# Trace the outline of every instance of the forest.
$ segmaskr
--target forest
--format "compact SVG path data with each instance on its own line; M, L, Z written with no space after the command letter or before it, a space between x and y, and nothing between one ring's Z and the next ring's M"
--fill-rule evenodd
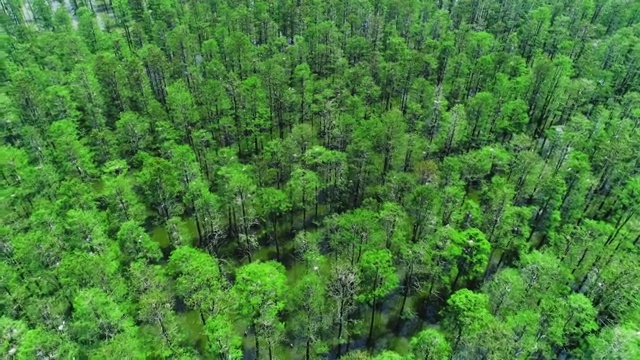
M0 358L21 360L104 359L244 359L449 360L640 359L640 0L0 0Z

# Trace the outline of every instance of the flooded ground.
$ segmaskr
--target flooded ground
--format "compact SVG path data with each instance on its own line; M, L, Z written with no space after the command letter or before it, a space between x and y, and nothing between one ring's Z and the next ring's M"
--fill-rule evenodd
M404 314L415 314L412 318L399 321L398 316L400 311L402 295L397 291L379 304L374 321L374 350L391 349L402 355L408 352L409 340L412 336L437 318L437 305L429 306L429 301L418 295L408 296ZM294 219L284 218L279 227L277 235L280 243L280 260L275 244L269 242L267 237L262 238L260 247L251 254L251 259L263 261L278 260L285 265L287 278L292 286L304 273L305 269L303 264L295 262L293 254L293 239L295 232L303 229L302 213L294 214ZM207 339L204 333L202 323L198 312L185 310L178 313L180 324L190 342L203 353L206 348ZM238 253L235 240L231 240L221 251L223 255L220 264L226 274L232 274L237 267L248 262L248 257ZM173 245L164 226L147 224L147 228L152 239L158 243L167 257ZM278 359L286 360L304 358L304 344L283 344L273 350ZM255 339L247 329L247 323L239 322L235 324L239 334L246 334L243 339L243 347L244 359L250 360L255 358ZM353 335L348 344L342 345L342 354L349 350L365 349L368 330L368 321L364 321L358 330L357 335ZM89 0L90 8L94 11L98 25L104 30L106 23L112 16L105 1ZM78 22L71 0L51 1L51 8L54 12L63 6L72 17L72 25L77 28ZM192 242L197 240L198 230L194 219L187 216L182 218ZM316 223L320 223L328 210L326 206L320 205L318 217L308 221L305 227L308 231L315 231ZM370 319L370 308L361 305L354 317L365 319ZM33 14L28 3L23 8L23 16L27 22L33 22ZM329 359L337 358L338 349L334 344L330 344ZM95 192L99 194L103 192L104 184L100 181L93 185ZM147 213L150 219L156 218L156 210L148 209ZM469 194L469 199L478 201L478 192ZM403 270L399 269L399 276L402 280ZM315 214L307 214L310 219Z
M374 350L391 349L401 354L407 354L409 346L409 339L428 323L419 318L429 317L429 310L424 308L424 299L419 296L409 296L404 312L416 314L412 319L405 319L398 325L398 316L401 304L401 294L397 291L380 304L375 316L374 327ZM304 264L295 262L293 251L293 236L288 224L283 224L279 232L280 242L280 262L285 265L287 277L291 286L304 275L305 269ZM200 350L205 350L207 340L203 333L203 327L198 313L193 310L179 314L181 323L190 341ZM303 358L305 349L303 344L280 344L274 351L278 359L286 360ZM277 252L275 244L261 244L260 248L253 252L251 257L253 261L262 261L277 260ZM359 331L361 335L353 336L349 344L342 346L342 353L348 350L365 349L368 325L363 323ZM162 226L156 226L151 231L151 236L159 245L165 249L171 245L166 229ZM251 360L255 359L255 339L248 331L243 340L244 359ZM228 258L221 262L221 266L225 267L228 272L243 264L248 262L248 258ZM197 231L195 222L192 218L187 217L183 219L193 239L197 238ZM370 309L366 305L357 310L362 314L355 317L370 319ZM247 329L247 324L239 321L235 326L242 335ZM333 346L327 355L329 359L336 359L337 347ZM297 229L301 228L301 215L294 219ZM231 242L227 248L235 248L235 243ZM225 254L233 253L232 249L226 249ZM400 270L399 276L403 276Z
M402 295L399 288L378 305L374 323L374 351L378 350L391 349L402 355L408 352L410 338L423 328L437 322L439 310L443 304L435 297L428 299L421 295L409 295L404 312L406 318L399 322L399 315L402 302ZM280 260L275 244L269 240L269 236L263 236L260 240L260 246L251 256L253 261L279 260L286 267L286 274L291 286L305 274L305 264L296 261L293 248L295 231L302 231L302 213L294 215L293 221L289 218L283 219L278 228L278 235L280 250ZM186 310L179 305L178 315L181 326L190 342L203 353L206 348L207 339L203 331L203 326L198 312ZM236 240L231 240L221 249L220 264L223 274L232 275L236 268L249 262L247 257L238 252ZM175 244L171 244L166 228L162 225L152 225L151 222L158 218L154 209L147 209L148 219L147 228L152 239L158 243L167 257ZM279 360L298 359L304 358L305 348L303 344L282 343L273 351ZM244 321L235 324L239 334L246 334L243 339L243 347L244 359L255 359L255 340ZM342 355L348 350L366 349L366 340L368 332L368 321L364 321L349 343L342 346ZM182 217L184 226L193 243L197 240L198 233L195 221L192 217ZM317 227L314 223L320 223L328 211L327 207L319 206L318 218L309 220L306 227L308 231L315 232ZM370 319L370 308L362 305L353 316L357 318ZM326 356L330 359L337 359L337 346L330 344L330 351ZM92 185L97 194L103 193L104 184L100 181ZM406 271L401 267L398 271L398 276L401 281ZM497 263L500 255L497 251L493 256L492 263ZM330 268L333 259L329 256L326 267ZM291 223L295 224L292 232ZM285 324L290 319L284 318Z
M444 301L437 296L428 298L420 294L412 294L407 299L404 312L405 318L400 320L399 315L402 304L402 295L399 288L379 304L374 320L373 347L374 352L390 349L402 355L408 354L410 338L424 328L433 326L439 319L439 311L444 305ZM260 261L279 260L285 267L289 284L292 285L306 273L304 264L296 262L293 249L295 231L302 231L302 213L294 215L293 221L289 218L283 219L278 228L278 236L280 248L280 259L275 244L266 236L260 238L260 247L251 254L252 261ZM204 353L207 339L203 332L203 327L198 313L194 311L179 312L181 324L187 336L194 346ZM248 263L248 256L239 253L236 240L231 240L220 250L220 264L223 273L232 276L236 268ZM348 344L343 344L341 350L342 355L348 350L367 350L368 320L362 322L354 333ZM285 360L304 358L305 346L300 343L282 343L272 350L276 358ZM243 347L244 359L255 360L255 338L247 328L248 324L241 321L235 324L239 334L245 334L243 338ZM149 228L150 235L163 248L165 255L169 255L168 251L173 248L166 230L162 224ZM198 233L194 219L190 217L183 217L183 221L194 244L197 239ZM316 231L316 223L320 223L329 210L321 206L318 218L309 220L306 227L307 231ZM369 319L371 314L368 306L363 305L354 313L354 318ZM325 356L330 359L336 359L338 351L337 344L330 344L329 351ZM495 266L501 254L495 251L490 262ZM397 273L400 280L404 277L404 269L400 268ZM150 219L157 215L153 210L149 210ZM327 267L331 266L332 258L327 258ZM470 196L471 200L476 201L478 194ZM290 320L284 317L285 324ZM261 352L267 350L261 348Z

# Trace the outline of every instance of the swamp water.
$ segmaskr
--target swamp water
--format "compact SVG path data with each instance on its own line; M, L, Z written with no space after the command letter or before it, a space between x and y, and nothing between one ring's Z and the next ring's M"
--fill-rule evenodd
M407 353L409 348L409 339L427 323L415 316L410 320L404 320L401 327L397 327L397 317L401 304L401 293L397 291L378 306L379 310L375 313L374 328L374 350L391 349L402 355ZM304 274L305 268L304 264L294 262L293 251L293 238L289 229L288 219L284 219L279 230L279 237L281 257L280 261L285 267L289 285L293 285ZM203 332L203 327L198 311L187 311L178 314L181 325L191 343L203 353L206 348L207 339ZM363 321L359 325L361 334L352 338L349 344L342 344L342 355L348 350L365 350L370 310L367 306L363 306L358 310ZM274 359L290 360L297 359L303 359L305 355L305 347L303 343L283 343L272 350ZM262 261L277 260L277 250L274 244L260 246L256 251L252 252L252 261ZM162 247L165 255L171 244L166 229L162 226L156 226L150 230L151 237ZM255 340L252 333L248 332L243 338L243 348L244 360L255 360ZM421 307L425 300L415 295L407 298L405 313L413 312L417 315L423 315L426 311ZM247 259L229 258L221 262L224 272L229 272L247 262ZM193 240L198 236L195 220L186 216L183 220ZM337 346L331 346L327 359L337 359ZM243 334L247 329L247 324L239 322L235 325L238 333ZM265 348L261 345L261 357L266 357L267 353ZM300 214L294 223L301 225L302 221ZM226 248L235 247L235 242L231 241ZM308 226L308 231L313 231L312 226ZM403 273L398 273L401 278Z

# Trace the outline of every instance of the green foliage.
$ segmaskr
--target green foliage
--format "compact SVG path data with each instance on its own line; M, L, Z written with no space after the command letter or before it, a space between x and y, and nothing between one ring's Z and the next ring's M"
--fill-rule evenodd
M190 247L182 246L173 251L169 259L168 266L168 273L175 278L175 291L177 295L183 298L185 302L190 308L201 312L208 315L215 315L217 309L221 306L216 303L222 300L220 296L225 284L221 277L219 268L216 259L206 253Z
M453 338L453 344L454 351L465 336L473 336L485 328L493 319L488 310L488 297L483 294L477 294L467 289L463 289L454 293L447 302L447 306L444 310L445 324L455 335Z
M72 1L66 5L45 0L4 0L0 17L3 27L0 72L0 320L3 358L238 359L254 351L255 358L464 359L638 358L636 332L640 324L639 214L640 182L637 150L640 146L640 3L626 0L523 0L391 1L351 0L255 2L150 0Z
M20 342L16 356L17 359L32 359L41 356L60 358L72 358L78 356L78 347L63 335L58 334L52 331L37 328L25 332Z
M132 221L124 222L117 234L117 237L123 256L130 261L133 259L143 259L149 261L157 261L162 257L158 244L152 241L148 234L139 226Z
M77 294L74 300L74 317L73 321L70 325L74 338L77 342L91 345L98 340L104 340L109 341L120 334L124 333L133 326L133 322L114 300L100 289L87 289Z
M137 329L132 329L130 331L116 335L114 338L102 343L100 347L90 355L96 358L100 358L119 357L119 358L126 357L137 360L146 358L147 354L141 343L141 337Z
M233 360L240 359L242 358L242 349L241 351L242 340L240 336L236 333L232 323L227 319L221 316L217 316L207 319L205 325L204 332L208 340L207 344L208 344L207 354L210 356Z
M448 342L442 334L436 330L432 329L427 329L421 331L411 339L410 346L410 352L414 359L437 360L449 359L451 355L451 348Z
M592 336L589 338L588 345L585 355L595 359L621 359L637 357L640 353L640 345L636 330L623 326L619 327L608 328L603 332L597 336Z
M398 360L403 359L403 357L397 353L392 351L385 351L380 354L374 357L373 359L378 360Z
M392 254L387 250L371 250L364 253L360 263L360 267L364 283L371 286L357 298L361 301L368 303L374 303L381 298L385 296L398 286L398 279L395 273L396 269L392 262Z
M326 343L322 340L326 335L331 323L328 315L330 310L329 303L325 301L327 297L326 280L320 272L320 266L317 265L319 261L312 267L308 268L304 275L296 281L295 285L292 289L290 297L290 303L295 315L288 327L297 334L303 338L306 347L305 352L311 356L320 357L328 351Z

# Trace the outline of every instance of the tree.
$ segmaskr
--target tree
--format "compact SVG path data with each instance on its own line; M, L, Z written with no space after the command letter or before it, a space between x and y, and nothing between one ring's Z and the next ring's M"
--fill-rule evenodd
M124 357L128 357L132 359L139 360L146 358L146 352L140 340L140 332L136 327L126 332L119 334L109 341L102 343L98 349L92 353L92 355L101 358L113 356L121 358Z
M291 329L299 336L304 344L305 350L304 358L308 360L316 358L327 351L326 343L323 341L330 324L330 319L327 315L330 309L329 304L323 299L326 299L326 280L320 272L320 264L317 264L307 270L302 278L298 279L292 290L291 301L292 308L296 316L290 324Z
M500 271L488 282L484 285L483 292L489 296L490 300L490 309L492 314L497 317L503 317L507 314L515 313L522 305L525 301L525 283L520 273L515 269L508 268Z
M170 162L162 158L150 156L144 156L143 165L142 169L136 173L136 183L141 187L141 191L147 203L153 205L157 210L159 216L165 221L176 215L180 215L182 207L178 198L180 191L180 187L178 175Z
M167 103L168 113L172 124L175 128L179 129L179 133L183 141L193 146L193 131L198 127L199 119L199 115L193 98L186 85L183 81L178 81L167 87Z
M499 269L503 262L509 255L524 252L529 247L528 241L531 231L527 221L532 218L533 209L529 207L508 206L505 210L499 222L494 229L491 243L492 255L498 251L502 251L498 262L495 267ZM488 272L491 264L487 268L487 274Z
M144 229L132 221L127 221L121 225L120 229L117 234L117 238L124 258L124 263L128 263L137 259L144 259L145 261L152 262L158 261L162 256L158 243L154 242L144 230Z
M449 359L451 355L451 348L445 337L439 332L433 329L424 329L410 340L410 353L415 359L436 360L440 360Z
M285 293L288 289L284 268L280 263L272 262L258 262L250 263L239 268L236 274L236 281L231 291L236 298L242 300L237 303L236 311L239 317L248 319L254 334L256 358L260 356L260 346L259 339L261 338L268 343L269 356L272 357L273 346L283 325L279 320L279 313L285 307L286 301Z
M74 69L71 75L72 83L70 87L72 100L80 106L82 115L80 124L84 125L85 129L90 129L95 131L102 130L107 122L104 116L105 107L104 100L100 92L100 87L95 74L88 64L78 64Z
M220 248L225 242L226 238L222 220L222 215L223 211L221 199L215 194L211 192L205 182L199 179L190 183L185 196L185 200L191 203L193 208L193 214L196 224L196 229L198 233L197 246L207 250L210 253L218 255Z
M540 327L541 314L537 310L531 309L521 311L517 312L507 317L505 323L511 329L514 341L512 352L513 356L526 356L527 352L531 349L543 346L541 342L539 329Z
M172 252L168 264L168 270L170 275L175 278L175 290L177 295L181 297L190 308L199 312L202 323L205 324L205 319L209 317L218 315L222 308L224 308L224 302L222 296L225 284L221 277L219 268L216 259L210 255L193 248L185 246L181 246Z
M337 325L337 332L336 339L338 343L338 356L341 352L343 343L348 342L349 336L349 321L351 313L356 309L356 297L360 289L360 284L361 280L358 274L353 267L345 264L338 264L333 270L328 284L327 292L329 296L336 303L335 310L334 321Z
M349 352L342 357L341 356L342 359L351 360L369 360L372 358L371 357L367 352L359 350L357 350Z
M462 106L458 105L453 107L451 111L445 114L442 127L438 135L438 145L443 148L445 154L448 154L459 147L464 140L468 125L466 114Z
M320 184L318 177L313 171L301 169L294 169L291 174L291 178L286 186L290 195L293 205L300 204L296 206L303 211L303 229L306 229L307 217L307 212L311 207L312 204L317 203L317 198L318 188Z
M110 227L118 226L127 221L133 221L136 223L142 223L145 217L145 210L143 205L133 190L130 178L128 178L129 170L128 166L122 161L113 161L105 164L102 180L104 184L101 197L107 206Z
M463 275L468 279L472 280L476 277L482 274L488 263L491 247L483 233L479 229L471 228L461 232L451 228L442 235L448 238L448 246L445 250L448 257L455 261L456 275L450 287L454 290L459 280Z
M4 316L0 318L0 329L5 335L2 348L3 353L9 355L7 356L12 356L16 354L21 341L28 329L27 325L23 322L19 320L15 320Z
M562 328L565 340L563 342L564 344L573 343L585 334L597 329L598 327L595 321L596 315L596 311L588 298L581 294L571 294L567 299L567 314L564 318L564 323Z
M136 318L140 323L147 325L145 332L139 337L156 345L149 348L150 354L157 356L171 356L180 352L182 346L185 342L185 335L178 327L179 323L172 307L173 297L168 286L168 280L162 268L158 265L150 265L138 260L129 266L130 291L136 302Z
M299 95L300 103L299 107L300 119L300 123L304 123L309 116L312 99L311 99L314 89L313 75L308 64L303 63L295 67L294 72L297 86L296 88Z
M102 341L110 341L120 334L128 332L134 325L132 320L111 296L99 289L93 288L80 291L74 300L74 308L73 321L70 326L74 339L82 344L94 345Z
M121 115L120 119L116 122L116 131L117 137L120 143L121 148L120 155L125 158L135 156L140 151L144 151L148 146L149 139L148 134L150 130L149 122L144 118L140 118L135 112L126 112Z
M121 304L127 296L128 291L125 279L120 272L120 263L122 256L118 245L114 244L97 251L76 251L67 253L61 260L56 270L56 272L64 289L75 297L79 291L94 288L99 289L113 298L114 303Z
M375 360L399 360L404 358L399 354L393 351L385 351L374 357Z
M255 236L251 231L251 227L258 224L254 205L255 201L256 185L251 172L251 168L235 163L230 166L221 168L218 173L227 180L225 187L229 217L229 224L231 228L235 230L239 243L244 246L244 251L248 256L251 262L251 253L257 245ZM241 221L236 221L238 216Z
M406 315L405 311L409 296L413 294L422 294L429 298L433 289L438 274L436 274L439 264L436 264L438 256L437 250L425 241L414 243L400 245L400 255L398 259L401 265L405 270L404 278L401 285L402 291L402 300L399 312L398 327L405 318L412 318L415 314L410 312ZM430 276L431 282L429 288L425 293L425 285Z
M121 0L114 0L111 4L111 10L114 16L117 25L123 28L125 32L125 36L129 47L133 46L132 40L133 41L131 32L132 10L128 2Z
M242 115L238 117L240 119L236 125L238 133L238 147L242 148L240 144L244 138L253 138L254 152L257 153L260 151L260 139L263 133L272 127L268 118L267 99L267 95L261 82L257 76L251 76L243 81L241 85L243 108ZM246 124L240 124L243 120ZM243 151L239 150L240 154Z
M595 310L588 299L583 294L571 294L565 299L560 300L551 298L543 299L540 306L542 314L540 318L539 328L537 336L540 344L538 352L546 356L551 355L559 347L568 346L569 343L575 341L575 336L581 336L597 328L595 321ZM536 353L536 351L531 350L529 354Z
M125 79L126 75L116 56L108 52L99 52L95 57L93 61L93 68L96 78L101 89L101 95L105 102L105 118L107 121L107 125L112 125L114 120L119 118L119 113L125 111L125 102L126 90L123 85L126 83Z
M373 249L382 244L383 238L383 234L378 222L376 214L372 211L364 209L358 209L354 211L339 215L335 215L327 220L327 231L330 245L336 259L340 256L347 259L352 267L357 265L360 261L364 253L369 249Z
M145 45L141 50L141 56L151 87L155 100L164 105L168 104L167 103L166 75L165 75L167 64L164 55L161 49L154 45Z
M407 215L401 207L394 203L387 202L384 203L380 212L379 213L380 222L384 231L385 235L384 243L386 248L390 250L395 250L406 238L408 234L408 230L409 220Z
M48 30L53 30L53 14L52 10L50 6L46 1L40 0L35 0L31 6L31 10L33 13L34 18L41 28Z
M58 168L64 176L77 176L84 179L91 178L95 173L95 168L93 162L92 155L79 139L77 127L73 121L69 120L60 120L53 123L49 129L55 150L52 155L55 163Z
M364 253L359 265L361 270L363 282L371 285L362 289L363 290L358 296L358 300L368 304L371 308L371 317L368 336L368 344L372 346L374 324L376 308L379 301L393 291L398 285L398 278L396 274L396 269L392 262L393 257L389 250L369 250Z
M28 330L23 336L20 345L16 354L16 358L22 360L37 358L41 356L59 358L70 358L78 356L78 345L67 339L65 335L58 334L41 328Z
M236 334L233 323L222 315L208 318L205 324L204 332L208 339L208 343L207 355L221 359L237 360L242 358L242 349L241 351L242 340L240 336Z
M502 358L512 356L514 346L513 333L510 327L502 323L495 321L490 321L477 333L472 336L469 336L463 339L455 353L454 358L482 357L489 358Z
M525 297L527 304L532 305L534 304L539 305L543 298L564 295L568 291L567 286L571 280L571 275L564 265L555 257L547 253L542 253L536 251L522 256L519 267L521 275L525 282Z
M89 9L85 7L80 7L77 12L78 20L78 31L82 37L90 51L95 53L98 48L100 47L100 43L102 43L102 34L94 17L93 13Z
M285 192L275 188L270 187L267 187L260 189L257 196L258 200L258 213L265 223L265 227L268 228L269 222L271 226L270 235L276 245L277 259L280 259L281 253L278 232L278 225L281 218L289 211L291 211L291 205L289 198Z
M594 359L618 359L633 358L638 355L638 340L635 331L624 326L606 327L599 335L590 335L588 342L589 346L586 352Z
M490 323L493 319L488 310L488 298L483 294L477 294L467 289L461 289L454 293L447 302L447 307L443 310L444 323L453 336L453 351L456 351L462 340L466 337L473 336L483 329L483 327Z

